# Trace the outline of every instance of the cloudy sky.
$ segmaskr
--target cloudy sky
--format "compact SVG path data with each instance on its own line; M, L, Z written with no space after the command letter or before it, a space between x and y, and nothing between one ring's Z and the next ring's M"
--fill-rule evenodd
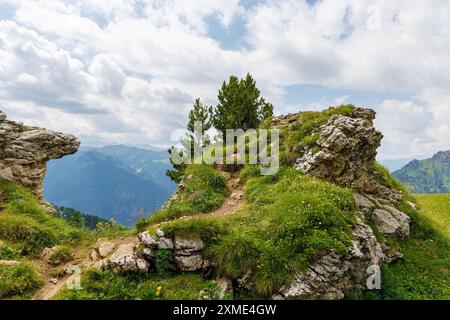
M169 145L172 131L185 125L187 113L195 97L201 97L207 104L215 104L218 90L222 82L232 74L243 76L248 72L254 75L265 97L275 105L277 114L311 109L315 110L342 103L349 103L375 108L378 112L377 126L386 135L380 153L380 159L421 158L450 147L450 2L438 0L325 0L321 1L195 0L0 0L0 109L8 114L9 118L75 134L80 137L85 146L123 143L132 145L163 146Z

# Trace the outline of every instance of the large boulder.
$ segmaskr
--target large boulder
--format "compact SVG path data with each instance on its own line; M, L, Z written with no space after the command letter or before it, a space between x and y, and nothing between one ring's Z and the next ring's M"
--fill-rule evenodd
M7 120L5 114L0 111L0 177L22 185L29 188L33 193L42 199L43 195L43 182L46 171L46 163L50 160L59 158L76 152L80 146L80 142L75 136L68 134L56 132L40 128L27 126L20 123Z
M366 197L360 194L354 194L355 203L361 212L363 212L366 219L372 221L377 229L379 231L386 236L396 236L402 239L409 235L410 231L410 217L406 214L396 208L391 204L382 199L379 199L371 197Z

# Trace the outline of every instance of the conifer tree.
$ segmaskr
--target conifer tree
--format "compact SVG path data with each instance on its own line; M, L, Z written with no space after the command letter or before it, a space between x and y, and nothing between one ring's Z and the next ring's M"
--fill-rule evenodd
M257 129L262 122L267 118L273 115L273 105L267 102L260 95L260 91L257 87L255 81L249 73L245 78L240 80L235 76L231 76L228 82L224 82L218 96L219 104L213 109L212 122L215 128L225 134L226 129L243 129L244 131L250 129Z

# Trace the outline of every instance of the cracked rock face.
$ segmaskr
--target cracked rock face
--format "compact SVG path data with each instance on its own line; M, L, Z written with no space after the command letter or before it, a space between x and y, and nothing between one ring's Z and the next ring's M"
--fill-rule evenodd
M315 177L333 182L339 185L352 188L367 193L373 194L391 201L399 201L402 197L397 192L380 184L376 179L375 162L378 147L380 146L383 135L373 127L373 121L376 115L374 110L356 108L350 116L336 115L330 118L327 124L320 127L316 130L320 135L316 143L320 148L319 152L313 148L304 151L295 164L296 168Z
M6 115L0 111L0 177L22 185L28 188L41 199L43 198L43 182L46 171L46 163L50 160L59 158L76 152L80 145L79 140L73 135L56 132L40 128L32 127L15 122L7 120Z

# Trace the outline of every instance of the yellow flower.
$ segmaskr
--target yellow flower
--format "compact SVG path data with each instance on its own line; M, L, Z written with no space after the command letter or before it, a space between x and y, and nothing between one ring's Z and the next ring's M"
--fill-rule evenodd
M156 295L158 298L161 294L162 287L160 286L159 286L156 291Z

